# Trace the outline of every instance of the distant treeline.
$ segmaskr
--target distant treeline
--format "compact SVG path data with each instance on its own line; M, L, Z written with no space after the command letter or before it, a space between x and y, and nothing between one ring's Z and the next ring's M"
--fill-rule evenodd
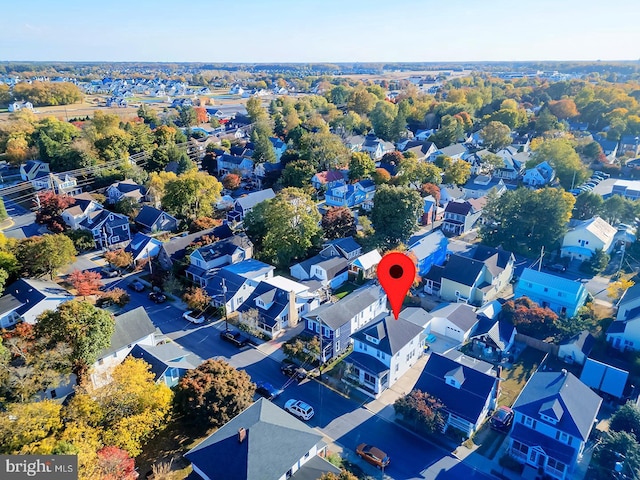
M66 82L45 82L35 81L31 83L25 82L16 84L10 93L6 85L0 87L0 103L9 103L12 101L26 101L30 102L35 106L50 106L65 105L75 103L82 99L82 93L76 85Z

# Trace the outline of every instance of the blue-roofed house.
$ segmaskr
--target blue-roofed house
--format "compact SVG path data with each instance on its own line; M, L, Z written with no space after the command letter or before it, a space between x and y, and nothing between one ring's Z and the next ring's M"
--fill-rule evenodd
M567 317L572 317L576 315L580 307L587 301L588 293L584 285L580 282L568 279L547 273L537 271L537 270L526 268L521 275L514 292L514 297L517 298L525 296L537 303L541 306L549 308L559 315Z
M555 171L551 165L546 161L544 161L533 168L527 169L523 177L523 184L535 187L541 187L550 184L555 178Z
M444 354L432 352L414 388L438 398L444 406L444 421L442 427L443 432L452 427L458 429L469 437L476 431L485 419L489 411L495 407L499 384L497 375L493 370L493 365L485 362L468 357L454 349Z
M227 214L227 220L235 222L239 222L243 220L246 214L253 210L255 206L264 201L275 198L275 193L271 188L263 190L250 193L235 200L233 207Z
M254 169L254 162L249 158L239 156L235 156L225 153L217 158L217 164L218 174L220 177L228 173L237 173L244 177L246 177L252 174Z
M328 286L335 289L344 283L348 278L348 272L349 262L357 258L362 253L362 247L351 237L347 237L330 241L323 244L323 248L319 254L306 260L295 264L290 267L290 275L295 278L301 280L308 280L313 279L321 281L324 286Z
M178 226L178 221L176 218L160 209L148 205L144 205L136 217L134 221L144 233L159 232L171 232L177 230Z
M46 310L56 310L59 305L74 298L72 294L52 281L25 278L21 278L5 288L4 294L0 299L0 328L8 328L21 321L34 325L38 316Z
M321 457L326 456L326 446L320 434L297 418L266 399L261 398L221 427L208 437L185 454L197 475L204 480L285 480L307 480L318 479L328 472L339 476L340 470Z
M107 202L113 204L125 198L131 199L137 203L143 202L147 197L147 188L140 185L130 178L122 181L116 182L109 186L106 191Z
M99 209L89 212L86 216L79 224L79 228L91 231L97 246L103 248L117 246L123 244L131 239L129 223L128 217L114 212Z
M30 181L34 179L50 172L49 164L45 162L38 160L30 160L20 166L21 179L24 181Z
M418 360L423 355L424 343L422 336L423 327L403 318L402 311L397 320L384 312L350 335L353 342L353 351L343 361L350 367L342 380L352 385L359 390L366 394L376 398L384 391L394 385Z
M326 194L325 201L328 206L344 207L353 208L362 206L364 209L372 207L372 204L375 192L375 183L371 180L362 180L353 184L339 185L329 189Z
M387 313L386 302L386 294L378 285L369 284L356 290L334 303L326 303L304 315L303 320L305 324L305 332L312 335L319 335L322 329L322 359L325 361L339 355L345 351L351 343L350 336L353 332L366 325L379 315Z
M594 135L594 139L601 147L606 158L609 164L615 161L618 149L618 142L614 140L609 140L598 135Z
M448 239L439 229L424 236L413 244L409 246L409 252L416 256L417 262L417 271L420 276L427 274L433 265L441 265L445 264L448 245Z
M352 236L345 237L328 241L323 244L323 248L320 254L326 257L341 256L348 260L353 260L362 254L362 246L356 242Z
M640 284L636 284L626 290L619 302L615 321L611 323L606 333L607 342L616 349L621 350L640 350Z
M532 474L539 472L561 480L573 478L572 474L584 449L593 427L602 402L601 398L571 373L564 370L560 372L547 372L537 371L529 380L513 405L515 415L509 441L508 454L531 469ZM529 473L525 467L524 477Z
M156 257L159 253L162 245L161 241L142 233L136 233L129 244L125 247L125 251L132 254L134 263L139 261Z
M144 345L136 344L128 355L135 358L144 360L150 366L150 370L153 375L156 383L163 383L170 387L176 386L179 380L190 370L197 368L204 360L191 352L186 350L175 342L170 342L156 345Z
M589 387L597 391L621 400L624 395L629 377L629 372L600 361L595 360L591 358L586 358L579 380Z
M274 149L276 156L276 163L280 162L282 156L287 149L287 144L278 138L272 137L269 138L269 139Z

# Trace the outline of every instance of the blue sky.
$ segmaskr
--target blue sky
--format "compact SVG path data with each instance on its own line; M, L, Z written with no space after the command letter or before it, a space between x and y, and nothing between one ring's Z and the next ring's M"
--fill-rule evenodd
M3 21L0 30L0 60L69 61L274 62L362 62L548 60L638 60L640 56L640 0L292 0L127 0L10 0L3 4Z

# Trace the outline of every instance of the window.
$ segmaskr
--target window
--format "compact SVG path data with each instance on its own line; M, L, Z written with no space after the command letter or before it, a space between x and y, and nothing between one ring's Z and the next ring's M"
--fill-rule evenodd
M316 333L319 333L320 329L319 331L319 325L318 323L314 323L314 329Z
M525 426L535 429L537 424L537 423L533 418L529 417L524 417L524 422Z
M370 384L375 385L376 381L376 377L371 375L366 372L364 372L364 379L365 383L369 383Z
M514 440L512 444L512 450L518 452L525 454L529 453L528 452L528 446L518 441Z
M337 338L340 337L340 329L337 329L335 332L334 336Z
M119 240L119 236L113 236L111 240L111 242L118 242Z
M567 443L568 439L568 435L565 433L560 431L556 431L556 440L558 440L564 443Z
M554 459L550 457L549 457L547 461L547 466L556 470L560 472L564 472L565 468L565 464Z
M546 287L545 286L543 290L545 291L543 292L548 292L548 288Z
M339 351L340 349L340 341L336 341L335 346L336 350Z

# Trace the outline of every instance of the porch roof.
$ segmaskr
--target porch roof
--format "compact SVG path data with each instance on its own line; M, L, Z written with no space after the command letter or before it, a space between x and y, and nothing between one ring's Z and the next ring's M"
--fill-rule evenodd
M346 362L375 375L376 376L380 376L389 371L389 368L379 360L366 354L358 352L351 352L345 359Z

